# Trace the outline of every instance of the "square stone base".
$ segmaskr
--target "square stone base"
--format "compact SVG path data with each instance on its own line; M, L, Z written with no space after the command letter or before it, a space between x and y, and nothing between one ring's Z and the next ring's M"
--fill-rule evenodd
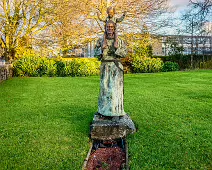
M113 140L121 138L125 138L128 134L133 133L136 131L135 126L129 115L119 116L114 117L104 116L100 114L96 113L94 116L93 121L90 127L91 129L90 131L91 139L102 140Z

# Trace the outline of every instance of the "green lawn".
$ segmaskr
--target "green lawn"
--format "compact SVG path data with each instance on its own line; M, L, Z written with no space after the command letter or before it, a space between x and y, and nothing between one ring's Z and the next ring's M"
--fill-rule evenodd
M0 169L63 169L80 170L89 148L89 125L97 108L97 104L99 88L99 77L57 78L52 78L45 77L41 78L16 78L0 83ZM134 121L138 129L137 133L128 137L130 162L131 170L150 169L212 169L212 71L199 71L166 73L125 75L125 110L131 117Z

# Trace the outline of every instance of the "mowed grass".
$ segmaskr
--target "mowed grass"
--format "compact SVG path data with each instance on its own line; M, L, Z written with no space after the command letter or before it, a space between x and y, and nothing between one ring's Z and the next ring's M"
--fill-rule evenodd
M57 78L16 78L0 83L0 169L71 169L76 170L81 169L83 162L86 157L90 145L89 136L89 125L97 108L97 104L99 89L99 77ZM144 74L125 75L125 110L131 117L135 123L138 130L136 133L128 137L130 165L131 170L150 169L212 169L212 70L205 71L178 72L168 73Z

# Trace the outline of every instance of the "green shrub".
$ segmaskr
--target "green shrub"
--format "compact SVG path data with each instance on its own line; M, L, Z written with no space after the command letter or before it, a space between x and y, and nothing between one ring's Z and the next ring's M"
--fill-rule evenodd
M203 69L212 69L212 59L211 61L201 62L200 63L200 68Z
M66 61L66 67L65 71L67 76L83 76L98 75L100 71L100 62L96 59L77 58L73 58L73 59Z
M163 64L163 61L161 59L157 58L143 57L139 55L132 55L129 60L130 65L132 72L137 73L147 73L160 72L162 68Z
M49 76L51 77L56 76L56 70L57 70L55 65L55 61L54 61L50 59L44 58L45 57L41 58L40 57L39 63L40 61L40 66L38 68L38 72L39 76Z
M14 75L17 76L28 76L32 77L43 76L63 76L61 77L68 76L83 76L98 75L100 70L100 63L97 59L93 59L77 58L66 60L61 58L51 59L35 56L25 56L15 62L14 63Z
M178 63L180 67L180 69L186 69L191 68L191 55L185 55L179 54L181 55L164 56L154 56L152 57L157 57L162 59L164 61L162 62L166 62L169 61ZM195 55L197 54L193 55L193 68L199 68L203 67L203 65L202 61L203 61L207 62L212 60L212 55Z
M56 70L55 63L54 61L43 57L33 56L25 56L20 59L14 62L14 75L17 76L29 76L33 77L42 76L55 76L56 74Z
M162 69L163 72L175 71L179 71L179 69L180 69L178 64L177 63L168 61L169 62L165 62Z
M66 67L65 62L64 63L61 59L61 61L56 61L57 75L58 76L62 77L66 76L66 72L65 71Z

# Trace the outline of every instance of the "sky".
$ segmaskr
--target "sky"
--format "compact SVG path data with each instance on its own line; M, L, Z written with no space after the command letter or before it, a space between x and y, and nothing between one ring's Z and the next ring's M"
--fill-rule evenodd
M169 0L170 4L170 6L174 8L175 9L176 9L174 16L175 15L176 16L180 14L181 12L181 11L185 10L188 4L189 4L189 0Z
M189 0L169 0L169 5L175 9L175 12L171 14L172 18L175 18L175 22L181 22L176 19L179 18L180 18L182 11L184 11L189 3ZM172 35L177 34L177 28L179 27L171 27L169 28L165 28L165 32L162 28L162 34L167 34ZM182 25L178 25L180 27ZM178 24L174 23L176 24L176 25Z
M177 10L181 10L181 9L186 7L188 5L189 1L190 0L170 0L170 5L171 5L177 8Z

